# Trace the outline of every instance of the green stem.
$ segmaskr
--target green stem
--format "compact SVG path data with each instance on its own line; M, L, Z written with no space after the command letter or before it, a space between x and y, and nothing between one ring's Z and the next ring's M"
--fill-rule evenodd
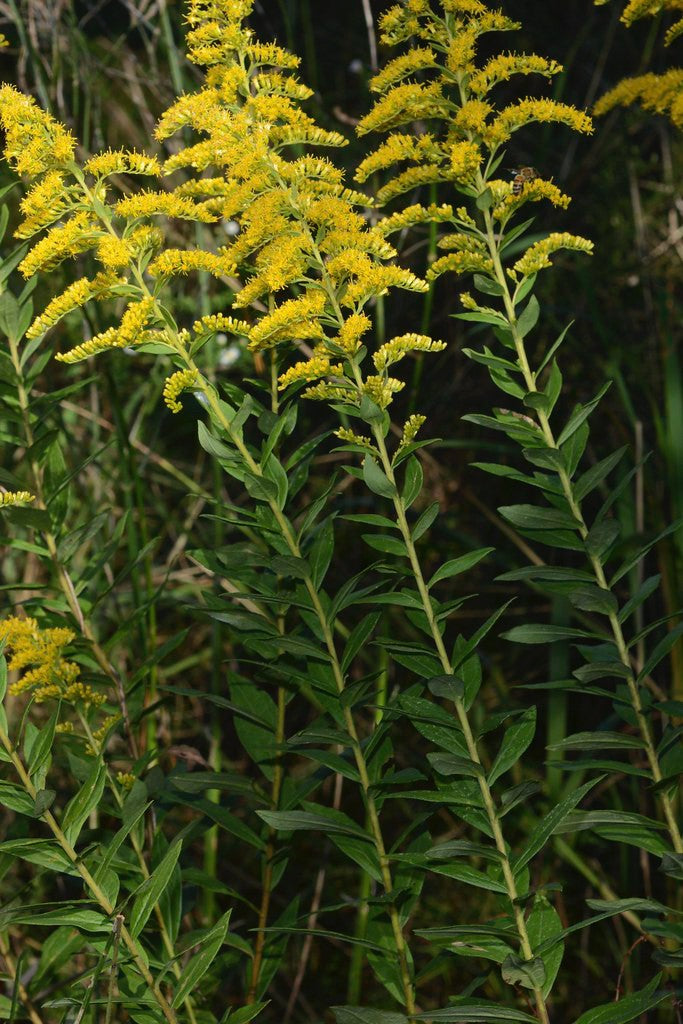
M107 783L119 810L121 810L124 802L120 791L113 779L108 765L104 761L102 748L95 737L85 716L79 712L78 716L85 734L92 749L103 760ZM180 977L182 970L177 960L174 945L167 928L160 905L157 901L153 909L158 925L159 931L166 954L172 962L171 968L176 978ZM130 833L131 843L142 875L145 882L150 876L150 872L134 828ZM196 1024L196 1017L191 999L188 995L183 1002L191 1024Z
M504 881L508 895L524 959L528 961L533 959L533 949L530 941L515 879L492 792L485 775L476 741L463 700L459 698L454 702L457 718L463 733L471 761L478 766L477 779L486 813L500 859ZM435 617L431 601L398 488L391 461L389 457L381 427L373 424L373 432L385 474L395 489L393 501L398 525L406 547L414 578L437 653L445 674L452 675L452 666ZM534 987L533 991L539 1018L545 1024L549 1024L549 1018L543 994L539 987Z
M108 917L114 917L117 911L80 858L50 811L46 810L41 815L42 820L47 824L56 840L84 882L95 901ZM150 971L146 959L140 946L125 926L121 924L120 934L137 968L169 1024L177 1024L176 1015ZM0 740L15 769L25 790L31 799L35 801L37 792L19 756L16 752L4 727L0 724Z
M660 783L663 777L649 720L643 707L638 681L633 671L624 634L616 612L609 614L609 621L618 656L626 670L625 679L654 782ZM502 296L521 371L528 392L537 393L536 375L531 370L523 339L517 326L516 313L501 260L490 210L485 210L487 240L494 267L495 277L503 290ZM578 533L584 542L590 532L582 513L580 503L575 496L573 484L565 468L556 470L566 501L577 523ZM674 848L677 853L683 853L683 840L676 818L672 801L665 789L660 789L659 798ZM602 589L611 593L601 557L596 554L590 554L589 559L597 585ZM550 448L558 449L558 444L545 411L538 409L536 416L546 442Z

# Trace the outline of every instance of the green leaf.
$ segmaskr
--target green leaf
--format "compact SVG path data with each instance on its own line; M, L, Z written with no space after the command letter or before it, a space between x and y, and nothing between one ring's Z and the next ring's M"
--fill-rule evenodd
M536 953L537 948L542 944L557 937L562 931L562 923L558 913L543 894L536 894L532 910L526 922L527 930L532 949ZM562 942L558 942L542 956L545 969L545 978L542 988L543 997L547 999L551 991L562 961L564 952L564 946Z
M644 742L638 737L622 733L606 731L597 731L593 732L585 731L568 736L556 743L548 745L548 749L553 750L559 749L568 750L640 749L644 749Z
M536 722L536 707L530 707L506 730L500 749L489 772L488 781L490 786L516 763L531 743L535 734Z
M431 526L439 514L440 510L439 502L433 502L419 517L412 529L412 536L414 541L417 541Z
M328 518L320 527L307 556L311 578L316 588L320 589L330 564L334 550L334 537L333 518Z
M149 877L139 888L131 913L129 929L131 934L134 938L140 934L166 887L169 883L180 854L182 845L181 841L176 841L169 848L160 862Z
M69 842L74 845L86 820L92 811L100 803L106 779L106 771L102 761L98 760L93 767L78 793L74 796L65 809L61 822L61 826Z
M365 833L349 818L341 813L333 819L326 815L303 811L268 811L260 810L255 812L268 824L279 831L304 831L319 830L329 833L335 833L351 835L360 838L365 838Z
M402 501L403 505L406 510L411 506L421 492L423 484L423 472L421 464L419 460L416 456L411 456L406 465L404 486L402 494Z
M569 627L558 626L549 624L528 624L515 627L501 634L502 638L513 642L527 644L544 644L567 639L583 639L590 638L591 634Z
M581 501L610 474L612 470L616 467L627 450L629 446L624 446L594 465L579 477L574 486L574 494L577 501Z
M524 1024L537 1024L537 1018L518 1010L502 1006L496 1003L492 1003L467 999L448 1007L414 1015L416 1020L434 1021L437 1024L449 1024L459 1022L463 1024L484 1024L489 1021L493 1024L500 1024L507 1021L520 1022Z
M597 783L599 779L590 781L579 787L548 811L544 818L534 827L523 850L513 859L513 869L516 874L531 861L536 854L541 850L554 831L583 798Z
M611 385L611 382L607 382L600 390L594 399L593 399L584 406L579 403L557 440L558 447L560 447L578 430L591 414Z
M42 839L15 839L0 844L0 853L27 861L57 872L76 873L73 864L59 845L52 840Z
M364 616L362 620L357 624L351 632L346 643L341 663L342 672L346 672L357 654L365 645L373 633L381 616L381 612L374 612Z
M51 752L57 723L59 715L59 708L57 708L48 721L38 732L30 748L26 753L28 774L32 777L45 763Z
M387 498L394 498L397 494L395 486L391 483L377 463L370 455L366 455L363 461L363 477L367 487L374 493Z
M433 769L440 774L448 776L451 775L463 775L477 778L484 775L484 771L482 765L471 760L470 758L449 753L434 752L427 754L427 758Z
M401 1013L356 1006L331 1006L332 1011L338 1024L406 1024L407 1018Z
M457 558L444 563L434 574L431 578L428 584L428 588L430 588L442 580L456 576L466 571L475 565L489 554L496 549L489 547L475 550Z
M187 996L195 990L199 981L208 970L226 939L231 913L230 909L219 920L204 937L201 950L189 960L177 981L172 1003L173 1008L180 1006Z
M665 990L657 990L662 976L660 972L644 989L625 997L617 1002L613 1000L600 1006L587 1011L576 1020L574 1024L627 1024L671 997L669 992Z
M522 504L523 505L504 506L497 508L501 515L515 526L520 528L537 530L556 529L567 529L576 530L579 525L571 514L552 508L543 508L532 505Z
M514 985L519 984L523 987L530 989L540 989L544 984L546 979L544 962L541 958L537 957L527 961L514 954L510 954L501 965L501 972L503 979L507 984Z
M533 294L526 306L517 319L517 330L520 337L524 338L533 328L536 324L539 318L540 308L538 301Z
M615 596L608 589L591 585L586 585L570 591L569 598L573 606L582 610L610 616L617 611L618 603Z
M428 685L430 692L439 697L455 702L462 699L464 695L464 680L453 674L443 674L435 677L429 680Z
M379 534L363 534L362 538L368 546L383 553L394 554L403 557L407 557L408 552L403 541L397 538Z

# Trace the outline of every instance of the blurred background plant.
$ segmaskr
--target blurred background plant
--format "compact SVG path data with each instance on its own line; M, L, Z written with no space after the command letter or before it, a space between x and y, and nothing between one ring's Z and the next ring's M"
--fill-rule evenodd
M54 500L54 515L70 514L70 530L93 538L76 567L78 603L103 655L90 668L105 686L109 662L128 675L132 750L142 757L157 752L164 772L181 767L250 770L228 710L200 700L166 696L144 707L138 680L149 671L158 684L219 691L223 660L235 655L214 621L194 615L191 636L185 634L189 609L218 584L187 548L220 547L225 527L202 515L216 498L229 500L224 481L197 446L194 413L172 417L160 400L165 368L146 358L116 352L97 366L105 387L48 359L52 346L64 350L81 341L79 321L65 320L26 371L34 418L45 432L37 454ZM683 515L683 382L678 304L683 266L683 200L680 195L681 135L666 117L617 108L600 121L595 136L568 141L553 125L516 139L505 164L532 165L572 194L571 229L595 240L594 265L573 261L566 277L559 268L538 284L548 338L574 318L572 358L563 365L568 398L590 399L607 375L617 382L601 405L601 437L592 459L628 443L640 468L617 503L617 513L633 548ZM149 152L155 119L177 94L197 82L197 71L182 60L182 7L179 3L10 0L0 4L0 28L10 43L0 54L3 79L32 94L82 141L85 153L121 145ZM430 537L434 555L494 543L500 573L539 554L498 517L496 483L468 465L475 460L506 460L511 451L459 419L496 401L479 371L459 354L466 332L450 315L461 308L453 284L439 281L425 298L401 297L387 312L386 337L430 320L432 335L450 342L447 356L414 365L414 388L396 401L409 413L417 390L433 436L447 437L424 462L426 485L442 511ZM367 0L325 5L323 17L315 0L260 0L252 21L261 39L275 39L302 56L301 77L317 91L312 103L323 126L345 132L351 143L338 157L353 169L364 152L352 129L370 105L368 81L382 54L373 25L388 3ZM665 72L672 60L664 36L675 15L662 10L652 22L637 20L627 34L618 21L623 5L507 0L504 12L524 22L515 46L561 61L566 70L553 81L552 97L586 108L628 75ZM619 917L573 945L554 999L567 1022L618 985L627 992L646 953ZM4 512L2 539L19 534L21 543L2 550L3 589L29 613L39 604L55 617L74 612L73 596L48 546L36 551L32 530L47 525L31 508ZM272 1019L316 1019L316 1008L340 997L334 979L347 975L360 985L350 952L334 939L312 945L298 938L271 987ZM559 903L649 888L650 856L557 841L556 857L575 867ZM488 646L480 714L514 703L514 686L564 677L569 653L560 646L534 654ZM512 595L519 598L507 615L566 622L569 613L563 602L491 582L491 568L467 585L481 596L461 614L481 617ZM683 599L683 533L665 537L633 574L632 585L658 570L663 575L663 596L650 617L674 615ZM590 700L566 705L561 695L549 693L544 706L545 737L554 743L585 723L598 727ZM216 916L215 898L236 885L248 900L258 901L258 880L252 864L219 864L216 893L195 894L196 915ZM199 302L195 283L179 281L174 297L179 318L222 308L221 284L201 276ZM213 354L215 372L265 379L266 365L221 335ZM15 452L31 445L5 422L2 486L31 485ZM365 563L351 525L336 528L349 573ZM339 455L322 455L311 464L310 494L321 492ZM314 922L324 878L312 870L302 887L302 903ZM453 965L445 959L427 981L435 1001L452 990ZM435 236L427 230L402 253L420 263L436 255ZM452 912L435 887L426 887L423 906L436 925ZM679 642L670 657L671 692L683 700L683 654ZM337 500L341 512L374 511L350 486ZM318 406L305 410L314 433L336 426ZM215 833L208 832L197 846L205 865L216 864ZM7 225L3 285L17 261ZM315 852L302 843L297 850L302 879ZM358 879L350 873L334 879L335 888L356 892ZM50 283L50 297L69 282L61 268ZM225 954L224 970L239 971L238 953ZM294 894L285 890L274 902L283 911ZM368 973L361 980L366 998L376 983ZM550 791L560 783L550 767L546 779ZM3 334L13 329L5 302ZM136 762L122 750L122 769ZM657 1020L674 1019L670 1007ZM107 326L93 321L92 335Z

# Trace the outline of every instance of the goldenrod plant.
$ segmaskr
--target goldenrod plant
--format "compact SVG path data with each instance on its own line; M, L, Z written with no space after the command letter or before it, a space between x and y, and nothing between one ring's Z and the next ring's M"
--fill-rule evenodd
M327 152L347 143L302 107L312 94L296 75L299 61L282 46L258 41L249 23L254 0L188 0L188 60L202 73L196 90L185 92L160 116L151 153L108 148L82 159L67 128L32 99L6 84L0 91L6 160L25 187L15 233L22 247L6 260L28 284L1 297L0 326L9 342L3 386L24 464L8 481L7 512L34 552L60 599L20 599L1 625L12 697L1 723L3 793L21 834L0 845L8 878L27 878L26 889L0 915L0 953L11 985L10 1010L37 1022L66 1006L69 1018L248 1022L259 1014L279 1020L282 979L298 993L312 938L320 958L326 948L353 950L340 977L329 984L337 1024L442 1021L561 1021L552 993L562 971L565 943L588 926L627 914L668 973L676 967L679 923L660 900L627 893L589 902L594 914L553 904L562 879L550 862L551 837L578 830L640 846L661 858L668 877L681 876L675 785L677 729L655 733L655 713L676 714L669 701L656 708L648 685L671 640L663 640L636 666L621 626L654 588L652 580L622 608L608 583L609 556L616 538L607 515L611 499L587 520L583 502L617 466L623 451L576 475L598 398L573 412L556 436L550 417L561 398L562 378L555 356L564 334L533 369L524 342L539 316L535 277L562 249L591 254L590 241L560 229L525 243L529 221L518 220L527 203L547 200L560 211L570 198L530 167L498 177L515 133L536 121L591 133L588 116L547 98L495 106L496 86L519 74L552 78L561 70L555 60L506 52L477 64L478 39L486 32L513 31L519 26L479 0L410 0L389 9L381 20L386 43L417 42L379 72L371 86L382 95L358 127L362 134L387 129L392 134L360 163L358 185L397 164L409 164L372 198L350 185ZM537 710L532 702L488 712L481 693L492 636L507 604L482 617L481 625L464 633L466 595L447 590L493 549L467 544L435 562L428 548L440 505L424 498L427 416L400 405L414 357L447 358L445 341L408 322L386 339L378 315L400 293L423 295L446 273L474 274L474 288L491 304L466 294L464 319L490 328L503 352L470 352L521 410L474 418L522 445L527 474L501 464L488 469L542 492L545 503L503 507L502 514L535 541L587 556L590 568L534 567L510 574L567 595L590 625L559 628L518 624L506 636L529 644L570 637L588 663L576 671L583 691L614 698L617 723L598 734L567 736L561 749L590 752L552 805L542 791L534 761ZM121 652L115 638L102 647L89 621L99 607L88 573L75 558L92 536L61 499L72 478L53 432L45 432L31 392L63 327L78 322L84 328L55 358L70 372L85 361L97 372L115 352L164 365L157 399L170 422L196 414L201 450L213 461L219 486L202 495L215 527L212 544L199 541L191 557L214 581L190 606L186 581L179 583L180 607L194 622L213 622L211 655L216 684L209 691L185 684L185 659L169 678L156 671L188 633L169 638L125 679L109 652ZM149 717L171 701L231 715L225 746L197 771L171 765ZM571 1024L623 1023L671 1002L669 974L651 972L614 1005L603 992ZM417 224L444 224L443 255L423 273L403 265L389 237ZM663 821L594 803L606 779L620 773L647 781ZM353 487L359 510L344 515L376 560L351 569L336 542L336 488ZM352 461L322 486L311 485L313 459L335 444L326 432L308 436L304 409L321 409L337 437L332 457ZM382 215L374 208L425 185L462 195ZM210 301L175 301L180 277L217 282ZM33 281L66 277L61 291L33 316ZM227 336L238 349L238 373L222 373L216 351ZM23 972L35 928L55 928L38 952L34 975ZM154 584L136 614L156 635ZM314 850L315 885L297 873L302 850ZM436 927L426 911L436 892L450 911ZM69 900L56 905L65 873Z
M673 67L661 73L650 72L625 78L601 96L595 106L594 111L597 116L603 115L617 107L639 105L646 111L667 116L676 128L683 126L683 68ZM671 14L664 36L664 43L667 47L683 34L683 19L680 15L681 6L678 0L628 0L619 18L627 28L644 17L659 18ZM606 4L609 0L593 0L598 5Z

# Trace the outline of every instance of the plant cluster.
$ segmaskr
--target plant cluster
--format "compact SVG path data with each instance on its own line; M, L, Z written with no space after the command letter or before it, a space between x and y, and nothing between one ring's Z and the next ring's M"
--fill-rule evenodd
M248 23L254 0L188 0L187 59L201 71L201 85L177 98L156 123L156 153L107 148L81 160L68 128L10 84L0 89L5 160L26 185L14 234L22 244L3 264L3 282L16 270L26 283L1 295L2 391L11 441L24 454L3 495L16 549L38 558L55 594L21 592L0 627L7 704L0 721L1 796L13 816L0 867L20 891L0 910L0 950L9 984L7 1016L44 1020L222 1021L240 1024L274 1013L269 1003L295 943L304 941L292 987L297 996L313 943L350 949L344 974L332 986L337 1024L418 1021L631 1021L650 1011L674 1012L682 930L675 891L683 871L679 807L681 702L668 697L659 674L683 628L661 620L631 629L660 582L654 575L629 588L631 572L657 540L623 554L614 506L632 476L624 447L588 463L589 423L605 391L567 410L558 355L570 327L549 344L531 339L542 320L535 283L563 250L591 255L592 242L564 230L530 234L536 203L566 210L570 196L532 169L506 167L516 133L537 122L592 133L591 118L569 104L535 96L499 103L500 87L522 75L551 80L563 69L535 53L479 56L482 36L518 30L520 24L480 0L406 0L382 14L382 42L403 49L371 79L377 100L358 126L359 135L389 133L360 163L354 188L326 152L346 143L303 109L312 92L297 78L298 59L277 44L258 41ZM191 558L215 581L192 613L211 623L213 685L205 690L169 682L159 667L188 638L185 630L158 643L157 591L149 570L135 598L130 629L100 644L93 628L110 587L125 517L93 548L104 521L90 522L69 506L70 472L55 423L63 402L90 380L36 395L38 378L49 378L50 339L76 317L83 336L55 358L70 367L116 350L164 367L163 402L172 415L198 410L198 443L216 470L216 494L201 494L216 532ZM600 728L562 736L551 750L556 782L544 790L536 758L537 706L526 697L488 713L482 698L487 650L509 601L469 632L460 578L494 551L473 545L435 564L429 541L441 508L425 499L426 416L402 406L408 367L428 354L447 368L447 345L413 322L387 340L382 319L396 292L430 294L454 275L473 280L458 316L490 343L464 350L504 395L504 405L467 420L502 435L519 460L478 464L511 488L528 487L531 500L498 509L517 534L547 548L548 560L506 572L500 579L568 601L576 624L520 623L501 635L524 646L570 641L580 660L569 676L537 687L592 698L606 708ZM583 1013L560 1017L552 996L572 937L616 917L634 931L626 945L648 944L652 953L617 1004L603 991ZM659 857L656 882L644 891L616 893L604 884L587 906L561 906L553 849L563 843L566 870L591 871L569 840L577 832ZM152 718L174 700L228 713L238 757L216 744L210 764L169 763ZM335 455L350 463L321 486L310 474L332 434L304 431L305 398L334 421ZM339 537L338 490L350 486L362 510L344 515L374 559L349 572ZM407 266L399 243L427 224L443 254L423 267ZM316 849L319 882L310 908L303 907L296 863L304 843ZM127 678L112 654L140 626L148 654ZM188 310L175 299L180 280L216 281L213 297ZM223 373L215 353L229 338L257 376ZM34 316L32 288L66 270L73 279ZM446 891L450 921L433 927L427 908ZM250 860L258 867L258 896L239 883ZM144 543L119 578L146 562ZM424 186L434 201L401 203Z

